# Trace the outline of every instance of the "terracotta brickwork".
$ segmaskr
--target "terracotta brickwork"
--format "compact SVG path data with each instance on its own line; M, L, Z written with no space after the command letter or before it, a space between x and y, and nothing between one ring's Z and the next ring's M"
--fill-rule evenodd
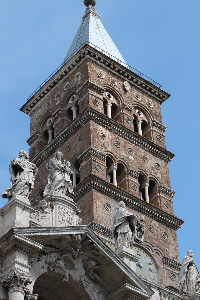
M173 217L173 193L171 189L168 168L168 163L174 155L165 148L165 127L162 123L160 104L169 97L169 95L128 70L110 59L105 60L102 53L100 60L96 50L89 48L89 52L82 50L56 74L23 106L22 110L31 116L31 134L29 140L31 161L35 162L39 169L34 191L31 195L33 205L42 199L42 193L47 180L48 172L45 167L47 162L58 149L64 153L64 159L71 161L73 171L77 172L80 181L75 188L75 200L81 209L81 217L84 225L93 222L100 224L105 228L112 229L113 216L120 200L117 194L125 195L132 200L126 202L129 210L138 215L144 214L146 230L144 241L144 245L152 252L162 268L160 285L177 287L177 269L163 263L164 256L174 261L178 260L176 230L182 221ZM147 181L151 195L148 203L144 202L144 187ZM114 188L113 169L116 165L117 184ZM168 219L174 218L176 225L172 225ZM107 236L107 240L113 245L112 239ZM135 198L138 208L132 204ZM142 204L144 208L142 213ZM90 176L94 176L95 180Z

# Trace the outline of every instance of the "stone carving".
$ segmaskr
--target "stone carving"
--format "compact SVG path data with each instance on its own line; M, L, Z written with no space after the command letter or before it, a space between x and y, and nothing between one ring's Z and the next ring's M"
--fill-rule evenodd
M134 96L137 100L141 100L140 94L136 92L135 91Z
M61 275L64 282L66 282L70 279L76 282L79 282L83 286L90 297L90 299L97 300L103 300L104 298L100 289L100 288L95 285L92 279L95 270L100 266L102 262L102 258L99 252L90 240L85 240L85 238L80 235L75 236L71 235L66 237L60 241L60 252L53 252L46 254L38 253L32 257L29 263L31 267L30 272L31 276L36 279L42 274L46 272L54 272ZM58 241L55 241L54 247L58 247Z
M98 77L102 79L104 79L106 75L105 74L104 72L100 70L98 73Z
M125 207L125 203L122 201L119 202L119 207L117 208L116 213L114 218L113 229L113 233L115 241L116 248L126 246L126 247L130 247L132 243L136 242L140 242L143 241L144 234L145 230L144 217L135 215L134 214L129 212Z
M48 182L44 190L44 196L48 196L57 195L65 196L67 191L70 193L73 193L73 189L72 184L70 177L70 175L74 173L73 172L70 168L71 165L69 161L66 161L62 162L62 158L63 156L62 152L58 151L57 151L54 156L47 164L46 167L47 170L51 171L48 177Z
M131 84L130 86L129 82L125 81L123 84L123 86L126 92L130 92L131 88Z
M19 273L18 271L14 270L9 273L3 276L3 277L1 280L4 286L8 288L10 296L9 299L16 299L15 297L19 294L17 293L27 294L25 295L29 294L29 290L27 286L32 282L31 277L25 274ZM12 296L11 295L12 292ZM13 296L13 298L11 297Z
M70 86L70 83L68 81L66 84L65 82L64 89L64 90L68 90Z
M200 282L200 276L198 272L198 270L195 264L193 257L193 252L192 250L188 250L187 252L187 256L184 257L182 263L180 272L179 277L179 285L180 291L186 293L187 295L191 295L197 291L199 292Z
M82 78L82 75L79 71L75 76L75 81L79 84Z
M27 160L29 157L27 153L23 150L22 149L19 153L19 157L16 158L12 160L9 166L9 169L11 177L10 179L11 187L3 191L2 196L3 198L7 198L10 199L15 195L19 195L24 197L28 197L34 186L34 182L37 172L37 168L35 164L28 161Z

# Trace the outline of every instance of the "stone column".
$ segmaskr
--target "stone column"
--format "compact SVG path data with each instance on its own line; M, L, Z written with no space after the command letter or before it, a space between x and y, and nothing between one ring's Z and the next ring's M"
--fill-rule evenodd
M71 109L73 113L73 120L77 118L77 108L74 104L73 108L72 106Z
M15 287L10 287L8 292L9 298L9 300L24 300L24 295L25 295L24 291L22 287L14 286Z
M30 277L22 275L21 273L16 273L18 272L14 270L14 271L6 275L4 275L2 282L4 286L8 288L8 292L9 300L24 300L25 292L26 294L28 290L27 287L31 282Z
M117 169L117 165L114 165L113 168L113 185L117 186L117 178L116 173Z
M54 130L50 129L48 131L48 145L53 139L53 131Z
M112 103L108 103L106 104L107 110L107 117L111 118L111 109Z
M142 136L142 125L141 127L142 123L142 120L137 120L137 124L138 134Z
M149 202L149 182L146 182L145 185L145 200L148 204Z
M76 185L76 175L75 170L72 176L73 176L73 187L77 186Z

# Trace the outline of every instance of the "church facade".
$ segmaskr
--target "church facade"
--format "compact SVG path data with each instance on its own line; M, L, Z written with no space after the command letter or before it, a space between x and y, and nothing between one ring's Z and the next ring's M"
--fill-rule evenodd
M18 300L29 299L47 300L106 299L113 300L144 299L198 299L198 277L191 253L187 256L184 272L179 261L176 231L184 222L174 215L172 198L174 193L170 186L168 164L174 155L166 149L164 132L166 128L162 123L161 104L171 96L160 88L158 83L132 71L125 61L103 26L94 7L96 1L85 0L86 10L82 22L62 65L27 101L20 110L31 118L30 135L28 142L30 149L28 163L26 153L20 151L19 157L13 160L10 165L12 186L3 192L3 197L8 198L8 204L1 209L0 219L1 225L1 282L0 299ZM182 287L180 288L180 272L182 276ZM193 287L188 291L188 285Z

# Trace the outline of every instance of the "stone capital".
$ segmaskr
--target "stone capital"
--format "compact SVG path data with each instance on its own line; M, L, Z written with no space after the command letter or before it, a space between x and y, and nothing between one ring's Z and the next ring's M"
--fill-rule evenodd
M19 292L24 293L27 291L27 287L32 281L30 277L31 276L25 275L27 274L22 274L14 270L14 271L11 272L3 276L2 280L1 280L3 285L8 288L10 293L15 291Z

